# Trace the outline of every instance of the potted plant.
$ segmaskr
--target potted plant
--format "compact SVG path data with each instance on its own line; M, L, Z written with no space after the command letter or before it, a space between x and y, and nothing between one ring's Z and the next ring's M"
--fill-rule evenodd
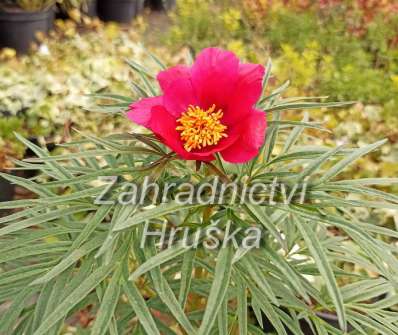
M90 134L79 134L83 137L65 145L67 152L55 155L17 135L38 157L16 163L22 168L36 167L43 175L37 180L14 180L17 184L33 191L38 197L28 200L7 202L0 205L2 209L23 208L1 220L0 302L7 306L0 320L0 333L41 335L56 333L70 325L75 315L84 316L87 331L95 335L108 333L155 334L262 334L262 314L266 315L278 335L302 335L301 322L307 322L315 334L345 334L352 326L358 334L397 334L397 312L391 309L397 302L398 269L395 244L386 242L385 237L398 237L395 230L371 224L353 211L357 207L398 209L398 196L378 190L375 186L396 183L396 179L377 178L341 179L341 172L362 157L384 145L385 140L355 148L302 144L301 137L314 138L314 133L325 130L321 124L305 118L301 121L282 119L282 111L346 106L350 103L318 102L303 97L283 99L286 84L271 92L267 90L271 66L241 63L234 54L215 48L201 51L192 66L180 65L168 69L155 55L150 57L163 70L156 75L134 61L129 63L143 81L134 85L142 97L138 100L117 94L97 94L101 101L115 101L110 105L101 104L101 110L122 115L147 129L138 133L118 133L97 137ZM339 264L343 261L355 264L361 268L352 272ZM326 323L324 313L336 316L337 324ZM375 303L372 299L386 295Z
M132 19L141 13L143 9L144 5L144 0L98 0L98 13L100 18L104 21L112 21L122 23L130 23Z
M0 204L7 201L11 201L14 199L15 191L15 185L1 175L0 176L0 191L1 189L0 196ZM0 209L0 218L9 214L9 211ZM5 172L4 176L8 177L10 175ZM0 171L0 175L2 173L1 169Z
M152 8L156 10L166 10L166 11L170 10L175 7L176 3L176 0L149 0L149 4L151 7Z
M14 196L14 185L7 179L0 175L0 202L10 201L13 200ZM0 152L0 173L4 173L4 177L9 175L7 174L8 170L3 169L5 164L3 163L7 160L6 159L5 155L8 153L1 151ZM3 213L0 209L0 215L1 217ZM0 148L0 150L4 150L4 148Z
M14 185L4 178L5 177L0 176L0 188L2 191L0 194L0 202L9 201L13 200L14 194ZM1 217L1 213L0 211L0 215Z
M39 32L48 32L52 25L54 15L53 8L56 0L7 0L0 2L0 48L6 47L15 49L20 53L26 53L29 49L33 41L36 41L36 34Z
M72 10L76 9L80 11L84 14L91 17L96 17L97 15L97 0L63 0L57 4L57 18L64 19L68 18L69 17L68 12Z

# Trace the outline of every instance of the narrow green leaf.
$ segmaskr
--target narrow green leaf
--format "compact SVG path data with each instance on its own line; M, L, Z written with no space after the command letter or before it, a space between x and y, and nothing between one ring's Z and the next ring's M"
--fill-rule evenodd
M192 276L194 261L196 253L196 249L195 249L187 251L184 255L182 267L181 268L181 276L179 296L178 300L182 308L184 309L190 288L192 277Z
M189 334L196 335L196 330L193 326L181 307L173 291L167 281L162 274L159 265L150 271L152 282L159 297L162 301L167 307L169 311L179 323L185 330ZM156 257L155 254L156 251L153 239L149 248L146 248L147 254L151 257Z
M231 246L226 247L221 249L218 255L214 278L209 295L205 311L199 331L199 335L208 335L211 331L226 294L229 284L231 273L232 268L233 250Z
M102 222L110 212L114 206L110 205L103 205L99 207L97 211L92 217L85 225L82 231L76 238L73 242L71 249L72 250L79 248L91 235L94 232L98 225L102 223Z
M33 192L38 195L44 197L52 196L55 194L41 185L34 182L30 180L16 176L9 174L0 172L0 176L9 181L19 186L23 187L32 192Z
M280 233L274 224L264 211L264 210L261 206L250 204L246 204L242 206L247 212L252 217L269 231L272 236L279 242L281 246L282 246L286 245Z
M160 333L153 318L147 305L140 292L134 283L130 281L129 282L123 281L123 288L129 302L132 306L143 328L144 328L148 335L160 335Z
M136 280L142 275L156 267L164 263L181 255L190 250L189 248L182 243L178 243L180 244L175 245L164 250L154 256L150 258L144 263L142 264L130 275L129 280Z
M339 319L339 324L342 329L347 329L346 315L343 298L339 289L331 266L324 250L317 236L314 232L310 226L310 222L304 222L300 220L296 220L296 223L305 241L307 246L311 253L324 280L329 293L334 303L336 310L337 315Z
M202 206L204 205L199 204L192 204L182 205L177 202L171 202L169 203L161 204L153 208L145 210L136 214L134 217L130 218L124 222L121 222L114 227L114 231L122 230L127 228L144 222L155 218L160 219L166 215L171 214L178 212L182 210L190 209Z
M36 215L31 218L9 224L9 225L0 229L0 236L2 236L25 229L29 227L45 223L53 220L62 218L66 216L74 214L88 211L92 209L90 206L76 205L77 206L72 206L68 208L51 211L47 213L41 214Z
M117 304L119 299L120 289L120 283L119 283L121 276L121 269L119 264L119 268L115 271L102 299L101 304L91 331L91 335L104 335L107 331L112 319Z
M359 158L365 155L381 146L387 142L387 140L382 140L377 142L363 147L356 150L344 158L336 164L330 169L326 172L323 175L315 184L319 184L324 183L337 175L350 164Z
M285 153L287 153L296 142L304 130L305 129L303 126L299 125L297 125L289 134L285 142L284 147L282 152ZM309 116L307 112L305 112L303 117L302 122L308 122L309 118Z
M263 150L265 150L265 162L269 162L272 156L277 139L279 131L279 126L277 123L273 126L268 128L266 134L265 144L263 146ZM280 113L278 112L277 112L273 114L273 121L277 122L280 121L281 117Z
M259 106L263 106L265 103L265 102L273 99L277 97L287 89L290 85L290 81L288 80L279 87L274 90L270 95L264 97L260 100L258 104Z
M220 307L217 318L218 324L218 333L221 335L229 335L228 328L228 303L227 296L225 296Z
M156 55L151 52L147 50L145 50L146 52L150 57L161 69L162 70L166 70L167 68L167 67Z
M265 70L265 74L263 78L262 85L263 93L262 91L262 96L264 96L267 88L268 87L268 83L272 73L272 62L271 58L269 58L266 65Z
M48 335L47 331L61 319L65 317L72 308L82 300L98 285L106 278L111 271L114 265L112 263L111 265L103 266L96 270L89 276L61 302L53 312L48 316L45 319L41 324L39 328L35 331L33 335Z
M34 314L32 325L33 330L37 329L45 314L46 308L51 297L51 295L53 288L55 284L55 281L50 282L43 286L43 287L35 305Z
M267 246L265 249L265 253L266 257L270 259L281 272L282 273L286 274L286 278L292 283L292 285L297 291L307 302L311 301L305 288L302 282L306 280L301 278L301 274L298 274L285 258L280 255L271 248Z
M133 60L131 60L125 59L126 63L136 72L139 73L143 73L148 77L154 79L155 79L155 76L152 74L151 74L149 70L148 70L144 67L138 63Z
M250 280L246 282L253 297L255 297L255 300L262 311L266 316L275 329L278 335L287 335L286 331L283 325L279 316L276 312L273 306L268 299Z
M247 255L241 259L239 263L236 265L239 270L244 273L248 273L253 281L257 284L259 288L268 298L274 305L280 305L274 293L265 276L261 271L258 265L250 255Z
M120 102L131 103L133 102L131 98L129 97L124 96L110 93L92 93L94 94L89 94L86 96L96 99L110 100Z
M49 281L57 276L75 263L83 257L92 251L101 246L104 238L103 235L95 238L89 241L79 248L74 250L68 255L62 259L62 261L52 268L48 273L32 282L30 285L36 285L45 283Z
M244 281L239 278L235 278L236 283L237 283L236 287L237 295L237 311L239 326L239 335L247 335L248 331L248 325L247 304L247 290Z
M384 185L388 186L398 184L398 178L358 178L360 179L333 181L335 182L330 183L336 185L340 184L355 185L365 186L380 185Z
M35 289L25 287L16 295L11 304L7 309L0 320L0 334L12 334L12 329L25 306L27 299L31 296Z
M342 146L337 146L339 147L334 148L329 151L326 152L317 158L310 162L302 172L298 175L297 180L299 182L306 178L306 177L310 176L318 170L322 165L324 163L331 157L332 157L338 152L342 149Z
M347 102L332 102L316 103L310 102L292 103L288 103L277 105L274 106L264 110L267 112L271 112L287 110L304 109L318 109L322 108L341 107L352 105L357 102L351 101Z
M159 268L151 270L152 281L159 296L162 301L167 307L169 311L179 323L185 330L189 334L196 335L197 333L195 329L190 322L188 318L185 314L179 303L166 279L162 275Z

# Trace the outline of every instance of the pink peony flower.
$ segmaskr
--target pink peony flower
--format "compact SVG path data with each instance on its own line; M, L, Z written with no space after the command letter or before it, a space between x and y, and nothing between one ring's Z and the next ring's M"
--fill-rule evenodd
M149 129L158 136L161 141L184 159L189 160L210 161L214 159L214 154L219 152L226 161L234 163L244 163L255 157L264 142L266 127L266 114L254 108L262 92L262 81L265 70L263 66L256 64L244 64L231 52L215 48L203 49L191 67L179 65L159 73L157 78L163 92L162 96L141 99L131 105L127 115L133 121Z

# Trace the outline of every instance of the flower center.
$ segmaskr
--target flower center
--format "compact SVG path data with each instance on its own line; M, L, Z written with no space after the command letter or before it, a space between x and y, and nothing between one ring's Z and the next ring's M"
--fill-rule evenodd
M208 146L217 144L222 138L227 137L226 131L227 126L223 125L220 121L223 116L223 113L221 109L216 112L215 111L216 106L214 105L206 111L197 106L190 105L187 111L183 113L177 121L180 125L175 128L180 134L182 141L185 142L184 147L188 152L192 151L194 149L201 149Z

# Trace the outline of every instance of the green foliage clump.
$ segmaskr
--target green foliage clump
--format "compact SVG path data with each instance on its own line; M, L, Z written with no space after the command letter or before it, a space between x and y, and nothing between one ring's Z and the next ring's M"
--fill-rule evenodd
M349 94L351 99L372 104L380 104L388 106L387 112L398 106L395 84L392 79L397 63L396 55L398 49L391 45L391 41L397 34L398 28L396 19L386 21L379 13L372 22L364 34L359 37L352 34L344 16L345 12L337 8L325 18L318 11L310 10L297 13L286 9L276 9L268 14L264 21L264 27L261 27L265 41L269 41L271 49L277 56L282 56L282 62L289 57L284 46L290 46L297 57L304 57L309 45L317 43L319 57L314 61L319 76L308 75L317 81L313 88L313 93L323 92L337 99L347 99ZM298 62L288 63L291 68L296 67L300 71ZM300 87L302 82L293 82L295 86ZM321 62L325 57L328 62Z
M61 4L66 10L75 9L73 8L79 9L85 8L90 0L61 0Z
M268 49L274 59L278 59L291 70L293 86L306 91L310 80L316 84L311 85L313 94L326 94L336 99L352 99L371 104L381 104L386 106L386 115L394 117L394 109L398 107L396 70L398 66L397 56L398 52L397 40L398 20L397 16L386 19L384 12L375 12L372 21L368 23L359 36L353 31L356 21L362 22L364 13L352 9L347 5L336 6L328 10L313 6L300 11L292 5L283 5L281 1L276 1L265 7L262 17L255 19L254 9L248 4L256 2L249 0L223 2L186 0L181 0L173 17L174 23L170 33L170 44L177 48L183 45L187 45L197 50L213 45L222 45L233 50L242 56L250 55L257 46ZM306 70L302 68L303 63L308 63L306 57L314 52L314 44L316 48L316 55L312 55L310 70L305 74ZM276 73L281 82L286 79L285 73ZM289 72L284 67L283 72ZM297 82L295 77L299 77Z
M133 75L125 71L124 57L139 59L145 58L145 51L134 32L125 32L117 26L113 24L104 25L96 21L90 22L92 30L83 34L79 33L77 25L71 21L58 21L56 30L48 39L44 40L42 46L33 54L17 58L8 50L4 50L0 57L0 114L5 116L9 115L20 121L12 125L16 132L29 134L30 138L40 138L44 141L58 143L67 137L70 128L75 127L95 133L109 132L118 127L123 128L123 119L108 117L99 118L97 113L91 113L81 108L91 109L89 94L100 92L104 90L116 90L123 93L132 92L128 82L133 79ZM10 138L8 132L0 132L0 151L5 150L9 147L9 142L15 142L15 138ZM12 157L13 153L7 152Z
M181 160L152 134L122 133L100 136L84 135L83 139L66 144L70 152L54 156L20 136L17 137L38 156L18 163L21 168L36 167L43 175L33 181L2 174L7 179L34 192L37 198L0 203L0 209L22 209L0 220L0 303L8 302L0 318L0 333L43 335L66 332L70 321L78 313L86 317L86 331L92 334L199 334L263 334L263 315L269 320L278 335L302 335L300 324L307 321L318 334L343 335L349 327L359 334L397 334L398 266L396 244L389 239L398 237L396 230L370 223L359 210L398 209L398 197L376 188L398 182L396 178L337 178L346 168L384 145L385 140L354 149L348 146L327 146L315 142L314 133L326 130L319 123L310 121L307 115L302 121L284 120L282 112L292 110L343 107L345 103L327 103L305 98L286 99L282 95L288 88L284 85L271 92L265 91L257 107L269 115L265 144L257 158L245 164L228 164L221 159L201 164ZM292 199L286 203L278 191L272 203L254 201L210 203L191 201L179 204L172 196L154 207L152 194L147 193L142 204L116 202L122 193L132 194L126 186L134 182L141 184L146 177L160 185L172 181L176 186L190 182L196 185L207 183L216 175L225 185L232 181L241 187L257 184L270 185L276 176ZM256 227L262 231L259 247L249 248L228 243L222 247L207 248L208 236L199 234L200 243L183 244L184 228L191 227L189 239L195 239L198 231L207 232L215 221L218 228L236 230ZM157 95L160 89L152 83L153 74L132 61L131 66L143 80L134 84L142 88L140 97ZM101 94L98 99L113 99L116 104L101 108L113 114L127 108L133 99L129 96ZM155 230L179 228L181 232L164 241L149 237L142 243L147 223ZM295 192L295 185L302 185L305 180L307 185L303 202ZM338 317L338 325L329 325L322 317L326 312ZM116 176L111 188L98 180L98 176ZM105 189L108 202L101 204L93 200L102 197ZM224 234L212 237L220 242ZM163 64L155 57L154 61L164 69Z
M57 0L2 0L4 1L0 2L0 7L17 7L27 11L40 11L49 9L49 8L57 3Z
M9 8L17 7L27 11L41 11L49 9L57 3L61 4L61 5L68 10L74 8L80 9L87 4L89 0L2 0L0 3L0 7Z
M174 50L178 50L182 46L187 46L192 47L197 51L209 46L218 46L222 45L232 50L242 57L245 52L243 41L245 34L243 19L241 11L238 7L230 6L231 1L199 0L183 0L177 2L177 6L174 13L171 14L174 24L169 33L168 39L168 43Z
M2 138L5 140L9 140L14 139L14 132L20 130L23 122L20 118L14 117L2 117L0 120L0 133L2 134Z
M398 143L396 132L398 125L398 16L394 14L394 2L388 1L350 1L340 0L322 2L246 0L222 1L215 3L210 0L204 1L180 0L173 18L174 24L169 35L170 45L177 49L183 46L190 46L195 52L210 45L219 45L229 49L250 61L265 62L262 54L268 53L272 58L275 65L274 76L271 80L271 85L280 85L289 79L290 85L287 95L296 96L313 95L318 96L325 95L337 100L354 100L359 102L358 108L338 113L321 112L317 116L325 121L330 128L335 130L336 137L359 145L387 135L391 142L390 148L381 156L375 157L376 161L367 160L366 164L378 169L378 174L391 176L397 174L398 170L391 162L395 160ZM235 20L233 25L224 25L226 15L237 10L240 16ZM370 116L362 110L373 110L377 117Z

